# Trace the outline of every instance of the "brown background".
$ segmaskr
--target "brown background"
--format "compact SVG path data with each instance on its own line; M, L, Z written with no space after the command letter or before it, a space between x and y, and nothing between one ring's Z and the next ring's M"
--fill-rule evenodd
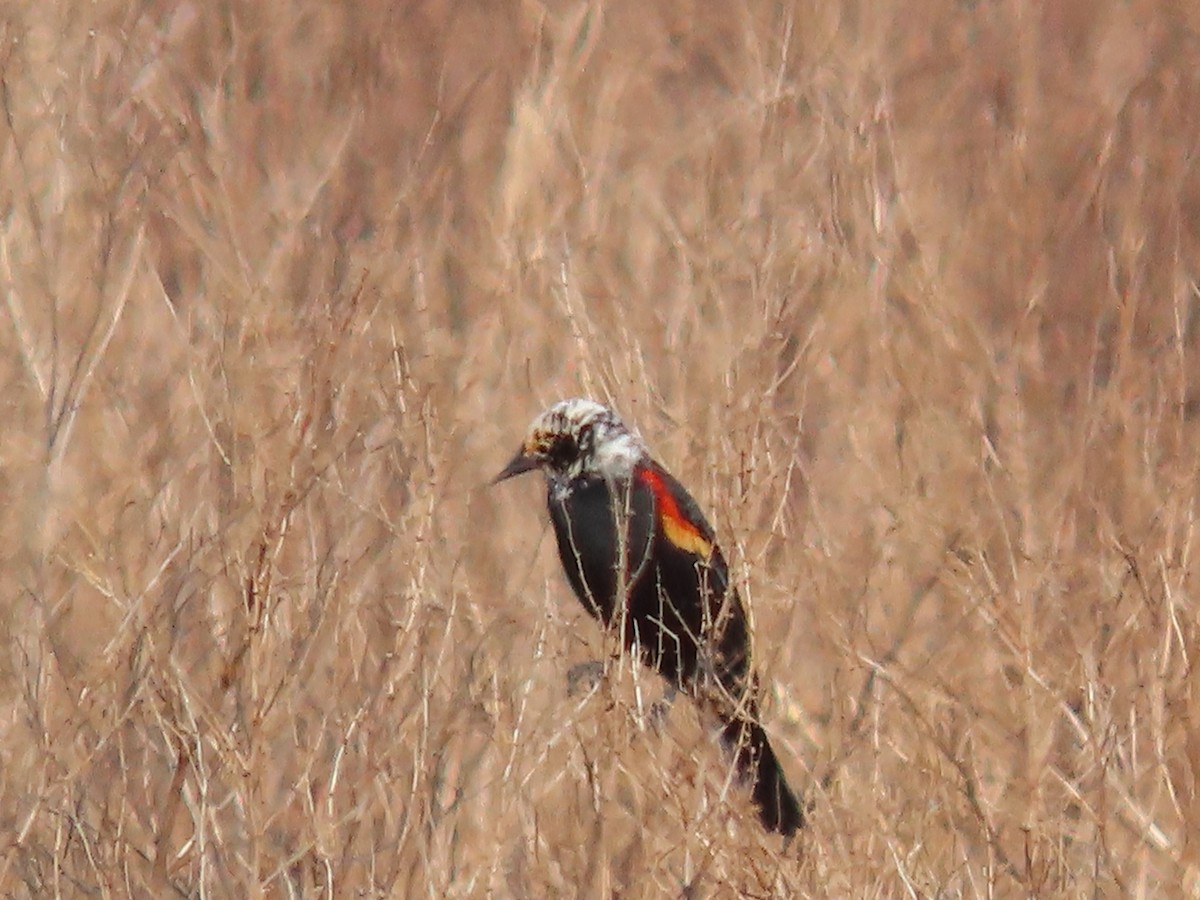
M405 896L1162 896L1200 889L1196 418L1200 395L1200 16L1191 2L870 0L776 4L752 2L71 2L10 4L0 18L0 405L0 893L6 895ZM687 702L657 731L643 715L660 686L621 665L592 694L568 694L565 671L607 650L558 572L535 479L485 489L539 408L576 393L613 402L711 513L752 608L770 732L812 805L810 829L787 849L761 831Z

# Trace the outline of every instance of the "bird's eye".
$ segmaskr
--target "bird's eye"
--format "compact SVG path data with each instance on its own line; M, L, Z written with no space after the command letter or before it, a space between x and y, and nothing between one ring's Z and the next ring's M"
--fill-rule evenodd
M549 448L548 455L552 464L559 467L566 467L578 457L579 451L575 438L567 433L558 437Z

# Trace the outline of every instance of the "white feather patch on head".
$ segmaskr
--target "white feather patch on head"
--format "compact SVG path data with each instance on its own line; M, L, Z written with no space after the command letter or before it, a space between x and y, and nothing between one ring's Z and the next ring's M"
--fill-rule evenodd
M635 465L648 457L648 449L638 434L627 426L614 411L592 400L581 398L574 398L558 402L539 415L531 424L527 446L535 446L551 435L569 434L574 437L581 451L580 457L567 474L574 477L590 472L612 479L630 478Z

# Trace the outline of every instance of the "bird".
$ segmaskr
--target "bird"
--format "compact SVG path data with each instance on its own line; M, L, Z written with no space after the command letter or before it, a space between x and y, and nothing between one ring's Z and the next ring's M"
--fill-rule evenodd
M541 470L545 477L548 509L566 578L583 607L606 628L617 630L625 650L661 675L670 690L690 696L718 726L722 743L731 755L740 781L747 783L762 826L789 839L804 823L804 815L760 720L759 684L751 665L751 646L746 613L712 528L693 497L651 454L644 440L611 409L590 399L575 398L556 402L534 418L518 451L491 483L496 484L530 471Z

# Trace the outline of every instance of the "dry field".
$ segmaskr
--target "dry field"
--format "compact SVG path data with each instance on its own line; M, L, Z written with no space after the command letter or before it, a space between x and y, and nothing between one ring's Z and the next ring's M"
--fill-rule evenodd
M1197 454L1200 426L1200 9L1191 0L841 0L782 3L647 0L431 2L17 0L0 10L0 403L0 896L209 897L1167 897L1200 895L1200 630ZM762 831L692 707L678 701L661 727L645 715L661 687L619 660L591 692L569 692L566 670L613 649L568 593L534 478L487 488L534 414L552 400L581 393L613 402L710 512L752 609L769 731L810 806L811 826L788 847Z

